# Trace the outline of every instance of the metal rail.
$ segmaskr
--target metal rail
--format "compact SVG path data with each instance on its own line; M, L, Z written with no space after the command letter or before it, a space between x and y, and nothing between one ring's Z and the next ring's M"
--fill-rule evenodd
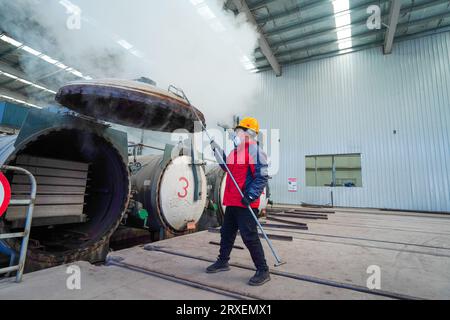
M306 275L296 274L288 272L271 269L270 273L281 277L288 278L300 281L309 282L321 285L354 291L372 295L380 296L400 300L428 300L424 298L407 295L400 293L375 289L370 289L366 287L358 285L320 278ZM161 252L166 254L178 256L206 262L214 262L215 260L174 251L159 247L152 244L144 246L144 250L151 251ZM230 263L230 266L248 270L254 270L254 268L240 263Z
M124 262L120 259L117 260L113 258L108 259L107 266L114 266L156 277L176 283L187 286L197 289L202 290L229 297L234 299L241 300L264 300L260 297L248 293L244 294L227 289L216 286L206 285L201 283L197 281L190 280L170 274L157 271Z
M293 241L293 237L291 236L286 236L275 234L266 234L266 236L270 239L284 241ZM213 233L219 233L221 232L220 229L213 228L209 228L208 231L208 232ZM259 233L258 232L258 236L261 238L265 237L262 235L264 234ZM238 233L239 234L240 234L239 230Z
M16 271L16 282L18 283L22 281L23 274L25 265L28 245L32 222L32 219L37 190L37 185L35 177L28 171L22 168L12 166L8 166L4 165L0 169L7 171L17 171L27 175L30 180L31 184L31 195L29 200L11 200L9 205L28 205L25 223L24 232L4 234L0 234L0 239L7 239L22 238L18 265L10 265L9 267L0 269L0 274L7 274ZM14 259L11 259L11 264L12 264Z

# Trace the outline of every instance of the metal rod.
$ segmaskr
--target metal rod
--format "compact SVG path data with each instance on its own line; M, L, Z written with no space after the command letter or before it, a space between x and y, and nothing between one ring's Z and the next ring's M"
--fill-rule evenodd
M415 297L393 292L375 289L370 289L366 287L348 283L319 278L312 276L291 273L283 271L270 270L270 273L279 276L296 280L314 283L317 284L366 293L368 294L381 296L403 300L426 300L425 298ZM144 246L144 250L155 251L177 256L184 257L201 261L214 262L214 260L202 257L195 256L188 254L169 250L156 246L153 243L148 245ZM251 267L240 263L230 263L231 266L248 270L255 270Z
M140 266L134 265L120 261L116 261L112 259L107 261L107 265L112 266L124 268L130 270L144 274L149 275L170 281L176 283L191 287L198 289L203 290L230 297L234 299L243 300L247 300L251 299L258 300L262 300L262 298L249 294L243 294L223 288L216 286L206 285L201 283L197 281L190 280L170 274L159 271L152 270Z
M271 212L276 212L274 213L281 212L286 212L288 213L293 212L311 214L335 214L335 211L329 210L319 210L311 208L311 209L306 208L302 209L282 207L270 207L272 208L267 208L266 211Z
M4 234L0 234L0 240L3 239L7 239L20 238L24 236L24 233L22 232L20 233L14 233Z
M19 266L17 265L13 266L0 269L0 274L5 274L15 271L19 270Z
M28 205L30 204L30 200L11 200L10 203L10 205Z
M326 220L329 218L326 216L322 216L306 215L298 213L297 214L293 213L292 214L282 213L268 213L268 216L283 217L293 218L302 219L322 220Z
M128 145L129 148L142 147L143 147L156 150L161 151L165 151L165 149L163 148L161 148L153 146L148 145L141 143L137 144L132 144Z
M274 234L266 234L266 236L270 239L284 241L293 241L293 237L291 236L286 236ZM209 231L207 232L214 233L220 233L220 229L211 228L207 230ZM263 238L263 236L261 233L257 233L260 238ZM240 232L237 233L240 234Z
M267 235L250 205L247 206L247 207L262 233L262 234L269 246L272 253L276 260L275 267L285 264L278 255L273 246ZM181 91L185 99L191 108L192 111L200 123L210 142L214 141L207 130L206 125L202 121L183 91ZM220 161L219 166L221 164L225 167L228 174L243 199L244 195L237 182L231 172L225 161L224 162L221 154L219 157ZM216 153L216 150L213 151Z
M277 224L265 223L262 225L266 228L282 229L293 230L308 230L308 228L305 224L305 226L299 225L287 225Z
M307 224L304 223L291 221L277 218L269 216L265 218L267 219L265 220L279 222L288 224L293 225L305 227L307 227Z
M220 246L221 245L220 242L212 241L210 241L209 244L214 245ZM233 248L241 250L244 250L244 247L236 245L233 245Z

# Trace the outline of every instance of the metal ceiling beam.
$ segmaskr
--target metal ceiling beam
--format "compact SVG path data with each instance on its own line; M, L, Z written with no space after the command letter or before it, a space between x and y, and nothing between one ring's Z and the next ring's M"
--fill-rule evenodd
M384 54L388 54L392 53L393 44L397 28L398 22L400 15L401 4L401 0L391 0L389 19L385 36L384 47L383 52L384 50Z
M289 61L286 62L285 65L290 65L304 63L321 59L326 58L337 56L351 52L355 52L377 47L382 46L384 40L380 40L375 42L363 45L350 48L344 52L340 50L336 50L330 51L320 55L312 56L308 58L302 58ZM397 41L404 41L413 39L442 32L450 32L450 23L449 25L443 26L436 30L420 31L416 33L408 34L401 36L396 38ZM270 65L262 65L257 68L259 72L270 70Z
M295 30L300 28L309 27L315 24L336 18L334 13L311 19L287 25L282 26L275 28L267 30L264 32L267 38L268 37ZM401 15L406 14L412 10L416 11L426 9L431 7L440 5L445 4L449 2L448 0L436 0L418 5L412 5L401 9ZM345 12L352 14L356 13L358 11L363 10L365 11L369 5L373 4L373 1L370 0L362 4L351 8ZM389 0L380 0L380 5L382 5L389 2Z
M371 31L364 32L357 35L353 35L350 37L344 38L339 40L325 41L315 45L307 47L301 47L286 51L276 54L277 59L283 58L288 56L297 54L302 53L307 53L312 50L315 50L332 45L337 45L342 42L344 42L351 39L356 40L362 40L369 37L379 34L379 30L369 30ZM256 58L256 64L265 60L264 58Z
M361 19L353 22L351 24L345 25L339 28L335 28L335 27L324 29L320 31L313 31L308 33L300 34L296 36L277 41L271 42L271 47L276 51L278 47L291 44L309 39L313 39L317 37L325 36L328 34L336 33L338 31L349 27L352 28L356 27L363 23L366 24L367 18L365 17ZM400 10L400 15L404 15L409 14L438 5L441 5L448 2L448 0L435 0L433 2L417 6L412 5L404 8ZM302 27L308 26L311 24L306 24ZM386 12L382 13L383 17ZM365 5L363 9L367 9ZM256 51L259 52L258 48Z
M256 10L269 4L280 0L261 0L249 5L248 5L250 10Z
M298 36L282 41L273 42L271 45L274 49L275 48L284 44L290 44L305 40L311 39L322 36L336 32L341 28L331 28L323 31L313 32ZM427 8L437 5L441 5L444 3L448 3L448 0L436 0L426 5L412 6L402 9L401 8L400 14L412 14ZM413 21L410 25L415 25L426 22L428 23L439 19L443 16L445 17L446 13L442 14L436 15L430 17ZM356 27L359 23L363 23L363 20L361 20L351 24L351 27ZM404 28L408 26L408 23L403 23L400 27ZM289 51L283 51L276 54L277 58L281 54ZM256 62L260 62L259 58L257 58Z
M281 67L276 58L267 40L263 34L248 6L247 5L245 0L233 0L233 3L236 7L238 11L246 15L248 21L256 27L257 27L259 35L260 35L259 40L259 44L261 51L264 55L274 71L277 76L281 76L282 72Z
M414 21L411 23L406 23L398 25L397 32L397 39L402 40L409 39L425 34L429 34L430 30L422 31L424 30L414 33L406 33L409 27L411 27L430 24L428 23L433 22L437 22L446 19L450 19L450 12L446 12L448 13L435 15L434 16ZM359 46L353 47L346 50L333 50L323 54L306 58L301 58L290 61L286 61L286 64L298 63L313 60L318 57L327 56L334 56L338 53L344 51L345 53L365 49L372 47L379 46L383 44L383 40L372 43L366 44ZM338 41L334 41L332 42L324 43L321 45L307 48L303 48L291 51L291 54L298 53L302 51L308 51L312 50L335 43L338 44ZM266 65L260 65L257 70L266 70L268 66ZM439 29L444 29L450 27L450 24L446 25L442 25ZM256 63L264 61L264 59L257 59ZM365 36L364 34L359 35L361 38Z
M294 54L297 54L302 52L306 52L328 46L328 45L337 44L346 40L352 39L355 40L361 40L367 37L380 33L381 32L376 30L366 32L343 39L339 40L330 41L326 41L313 46L297 48L292 50L282 52L276 55L277 58L280 58ZM412 22L409 22L398 25L397 32L399 34L406 32L408 28L416 26L425 25L435 21L439 21L442 19L450 18L450 11L444 14L440 14L425 18L416 20ZM261 58L257 58L256 61L258 63L266 59Z
M299 4L284 11L281 11L277 13L273 14L269 14L263 17L257 19L258 24L264 24L270 21L286 17L305 11L317 8L326 4L334 2L336 0L315 0L313 1L308 2L310 3L303 4Z
M325 58L329 58L349 53L363 50L375 47L379 47L382 43L382 40L359 46L351 47L345 51L339 50L331 50L321 54L305 58L301 58L288 61L285 62L284 65L290 65L295 64L304 63ZM258 67L258 71L265 71L270 70L270 66L266 65L262 65Z
M324 29L320 31L314 31L302 34L289 38L282 40L271 42L271 47L276 51L277 48L283 46L288 45L302 41L309 40L328 35L336 33L341 30L344 30L348 28L352 28L360 26L366 24L367 18L364 18L353 22L352 24L344 25L338 28L335 27Z
M291 24L282 26L268 30L264 33L268 36L271 36L286 32L287 32L301 28L306 27L322 22L335 19L335 14L333 13L316 18L305 20L304 21ZM350 14L362 10L366 11L368 6L374 2L370 0L361 5L353 7L346 11ZM387 2L389 0L381 0L381 3Z

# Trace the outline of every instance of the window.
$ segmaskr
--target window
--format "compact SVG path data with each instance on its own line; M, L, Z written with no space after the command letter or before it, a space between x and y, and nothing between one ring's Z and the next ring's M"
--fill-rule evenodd
M347 155L331 155L307 156L305 160L306 164L306 186L311 187L321 187L325 186L344 187L362 187L361 160L361 154L349 154Z

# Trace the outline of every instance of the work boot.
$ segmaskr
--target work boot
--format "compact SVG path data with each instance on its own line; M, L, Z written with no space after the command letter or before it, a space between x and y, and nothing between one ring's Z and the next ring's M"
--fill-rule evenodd
M207 266L206 272L209 273L215 273L225 271L229 271L230 269L228 262L223 262L218 260L213 264L208 267Z
M268 269L263 269L261 270L257 270L255 275L250 279L248 284L252 286L260 286L271 280L270 275L270 273Z

